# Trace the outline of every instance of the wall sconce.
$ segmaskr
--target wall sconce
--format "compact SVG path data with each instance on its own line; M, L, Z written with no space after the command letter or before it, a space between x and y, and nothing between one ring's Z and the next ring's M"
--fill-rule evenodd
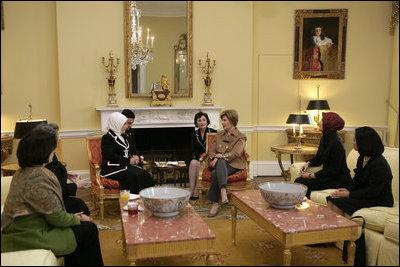
M312 122L309 114L290 114L286 122L288 124L292 124L293 126L293 137L295 137L297 145L294 147L296 150L302 150L301 143L301 139L305 137L306 135L303 134L303 130L302 125L305 124L312 124ZM299 135L296 136L296 125L299 125Z

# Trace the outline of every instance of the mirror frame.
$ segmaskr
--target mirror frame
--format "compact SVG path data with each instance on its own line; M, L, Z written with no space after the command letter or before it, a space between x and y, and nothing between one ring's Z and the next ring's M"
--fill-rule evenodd
M151 93L139 94L133 94L131 90L132 85L131 56L130 42L131 36L131 24L130 5L131 1L124 1L124 8L125 30L125 68L126 90L126 98L150 98L152 97ZM192 97L193 95L193 53L192 45L193 33L193 23L192 25L193 18L192 9L193 1L186 1L187 5L187 34L188 62L188 92L183 94L179 94L173 93L171 97ZM169 80L174 79L172 76Z

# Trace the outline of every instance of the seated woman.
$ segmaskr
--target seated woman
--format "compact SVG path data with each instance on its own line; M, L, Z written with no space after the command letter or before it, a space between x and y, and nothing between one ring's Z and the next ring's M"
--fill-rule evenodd
M58 142L57 132L49 128L32 129L28 134L23 137L18 146L17 151L18 162L21 167L13 177L5 204L1 220L1 252L7 252L34 249L49 249L57 256L64 256L65 266L103 266L102 256L99 243L97 226L93 223L91 218L82 213L74 214L66 212L62 198L62 190L56 176L43 166L52 160Z
M115 112L110 115L107 127L108 131L102 138L101 143L102 157L103 159L100 174L105 177L119 181L120 189L129 189L131 193L138 194L140 190L149 187L154 186L154 181L150 174L138 166L139 162L139 158L130 154L130 143L123 135L128 127L127 118L122 113Z
M337 131L343 129L345 122L339 115L333 112L327 112L322 114L322 119L319 123L319 128L323 133L316 156L306 163L301 169L301 177L297 178L294 182L303 184L307 186L306 198L310 199L311 192L315 190L320 190L334 188L346 187L351 181L350 171L347 166L345 149L341 140L338 135ZM309 166L319 166L323 164L322 170L314 173L310 173L306 171Z
M54 155L53 160L44 166L55 174L61 186L62 190L62 195L66 211L70 213L74 213L83 212L85 215L90 216L90 212L87 206L83 200L76 197L77 187L78 189L80 175L71 172L67 172L65 166L60 162L55 154ZM58 142L60 141L59 132L59 127L55 124L51 123L47 125L46 124L37 126L38 127L44 127L42 128L51 127L57 134ZM73 183L67 183L68 178Z
M360 127L355 130L355 136L353 142L354 149L358 151L360 155L357 161L356 169L354 170L355 175L350 184L347 188L340 188L327 197L328 207L341 215L347 214L351 215L356 211L364 207L381 206L392 207L394 202L392 192L392 174L390 166L382 154L384 151L384 147L380 137L376 131L370 127Z
M227 177L245 168L244 162L241 159L246 140L246 136L237 129L236 126L238 122L238 113L234 110L226 110L222 112L220 117L222 121L223 130L218 132L215 137L210 152L209 150L210 163L210 167L214 168L211 177L211 184L207 199L212 202L212 206L210 212L207 216L210 217L214 217L217 215L219 207L218 201L221 195L221 203L224 205L229 203L226 190L227 184Z
M198 188L197 184L198 180L200 163L199 160L201 154L205 153L206 147L206 139L207 133L214 133L218 131L207 127L209 126L210 120L207 113L199 112L195 114L194 121L195 126L199 128L194 131L191 140L192 152L193 158L190 163L189 168L189 173L190 189L191 195L190 200L195 200L199 199L198 192Z

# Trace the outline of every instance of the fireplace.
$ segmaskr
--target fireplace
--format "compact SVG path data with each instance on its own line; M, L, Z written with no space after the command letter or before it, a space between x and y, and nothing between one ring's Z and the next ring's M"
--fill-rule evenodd
M191 141L191 137L195 127L175 127L173 128L135 128L136 147L139 154L144 156L146 161L185 161L188 166L192 158Z

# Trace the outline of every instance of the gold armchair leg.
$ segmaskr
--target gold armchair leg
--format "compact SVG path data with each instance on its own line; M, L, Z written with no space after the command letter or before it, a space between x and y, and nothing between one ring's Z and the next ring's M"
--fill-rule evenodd
M101 220L104 220L104 203L103 199L100 199L99 203L100 209L100 216Z

